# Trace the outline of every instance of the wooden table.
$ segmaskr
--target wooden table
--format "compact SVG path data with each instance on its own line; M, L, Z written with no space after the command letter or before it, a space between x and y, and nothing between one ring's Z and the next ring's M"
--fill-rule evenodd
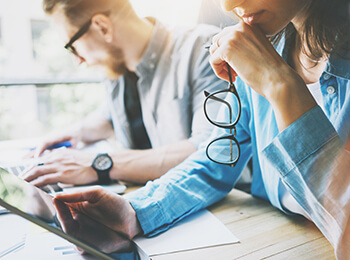
M153 260L184 260L188 259L195 260L204 260L209 259L222 260L245 259L313 259L321 260L324 259L335 259L333 248L313 223L300 216L288 216L272 206L266 201L255 198L248 194L238 190L234 190L221 201L208 209L221 221L226 225L229 230L240 239L240 243L236 244L206 248L175 253L152 257ZM14 141L0 142L0 148L13 147ZM137 189L140 186L129 186L127 192ZM23 141L17 142L23 145Z
M300 216L288 216L278 210L265 201L253 197L248 194L238 190L234 190L221 201L214 205L208 208L229 230L240 239L240 243L185 251L181 252L161 255L152 257L152 260L210 260L257 259L315 259L319 260L326 259L335 259L333 248L313 223ZM138 187L130 187L128 191L136 189ZM38 256L42 257L41 253L38 252Z
M233 190L226 198L209 208L212 213L225 224L228 229L240 239L240 243L236 244L213 247L151 257L154 260L175 260L198 259L202 260L209 259L222 260L245 259L299 259L335 259L334 251L331 245L313 223L300 216L288 216L272 206L264 200L255 198L248 194L238 190Z

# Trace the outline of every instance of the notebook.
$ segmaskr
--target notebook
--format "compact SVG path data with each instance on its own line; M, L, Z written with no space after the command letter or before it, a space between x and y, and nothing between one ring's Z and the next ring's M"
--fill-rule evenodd
M92 255L99 259L141 259L150 259L145 252L132 241L89 217L81 212L77 212L78 217L72 218L66 213L63 222L58 220L59 214L53 204L52 196L38 188L28 183L4 169L0 168L0 205L15 214L20 216L41 227L63 238ZM69 210L68 206L62 202L60 206Z

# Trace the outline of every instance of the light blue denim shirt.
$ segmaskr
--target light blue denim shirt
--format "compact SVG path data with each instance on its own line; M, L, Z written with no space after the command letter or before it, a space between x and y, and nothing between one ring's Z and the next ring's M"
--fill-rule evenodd
M233 187L250 158L253 160L252 194L263 199L270 201L272 205L287 213L281 203L280 194L286 192L285 184L280 177L286 175L291 170L303 166L299 163L318 155L315 151L322 150L325 143L343 144L341 140L345 140L349 131L350 106L349 61L331 56L325 70L320 79L321 88L326 115L320 107L316 107L305 114L281 133L279 132L273 110L269 102L246 85L238 78L235 83L242 103L242 114L237 126L237 139L240 143L241 149L241 156L235 168L214 163L207 159L205 149L207 142L203 143L199 150L179 165L160 178L152 182L148 182L146 186L136 191L125 195L135 210L144 233L150 237L166 230L175 223L192 213L206 207L223 198ZM282 142L285 148L289 153L279 153L271 147L278 144ZM287 48L283 40L276 49L285 58ZM225 130L217 128L210 139L225 134ZM289 178L287 185L293 186L294 178Z
M303 209L307 216L317 225L320 230L335 248L337 259L348 259L350 240L343 241L344 233L349 229L350 207L350 180L349 176L350 170L350 151L344 150L344 142L350 143L350 87L349 83L350 75L350 58L349 53L344 55L348 59L341 59L331 56L325 71L320 79L324 110L326 114L318 107L309 112L280 134L262 151L262 155L273 171L279 175L286 189ZM291 135L299 136L297 142Z

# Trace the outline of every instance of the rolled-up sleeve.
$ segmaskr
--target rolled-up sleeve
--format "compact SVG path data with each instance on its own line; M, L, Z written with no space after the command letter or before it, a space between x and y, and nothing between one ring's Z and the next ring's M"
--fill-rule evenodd
M216 202L229 193L237 181L243 169L250 158L251 148L248 135L243 131L239 131L239 135L242 141L241 146L241 157L237 164L234 168L226 165L221 165L213 162L208 159L205 152L206 144L202 143L199 149L184 161L157 180L148 182L144 187L128 194L124 195L136 211L137 217L146 236L153 236L165 231L176 223L192 213L196 212ZM223 129L217 129L213 132L212 137L227 134Z
M219 166L206 159L205 151L200 149L182 163L157 180L148 183L142 188L133 192L124 195L136 211L137 217L146 236L153 236L168 229L176 223L190 214L208 206L224 197L232 188L235 182L235 178L234 174L226 172L231 168L228 166Z
M347 225L349 220L350 208L350 189L349 166L350 154L343 149L344 145L333 126L320 107L315 107L295 122L276 137L271 144L264 149L262 154L267 160L271 166L275 168L280 175L289 192L318 227L335 248L339 247ZM348 154L344 159L344 153Z

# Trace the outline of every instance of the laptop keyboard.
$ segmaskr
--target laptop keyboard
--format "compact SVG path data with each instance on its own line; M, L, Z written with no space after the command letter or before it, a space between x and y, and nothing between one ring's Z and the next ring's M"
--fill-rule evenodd
M14 165L16 166L3 167L4 169L13 174L17 176L23 171L27 168L26 167L25 165Z

